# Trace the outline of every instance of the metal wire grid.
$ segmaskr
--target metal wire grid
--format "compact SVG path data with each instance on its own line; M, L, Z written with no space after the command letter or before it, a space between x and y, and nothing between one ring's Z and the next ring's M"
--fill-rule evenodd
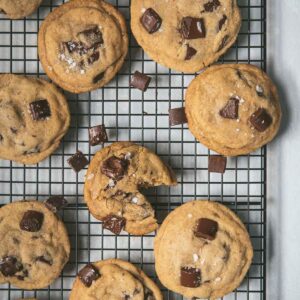
M91 217L83 200L84 170L77 175L71 170L66 161L78 149L91 159L100 146L90 148L88 141L88 127L104 123L108 130L109 142L131 140L146 146L153 150L176 171L179 185L171 188L161 187L145 191L156 210L160 223L170 211L184 202L194 199L205 198L221 201L235 211L245 223L250 233L255 252L253 264L243 284L225 299L265 299L265 245L266 221L265 184L266 149L262 149L250 155L229 159L225 175L211 174L207 171L208 159L211 152L194 140L186 125L169 128L168 120L168 109L183 106L185 89L194 76L175 72L154 63L137 45L130 33L130 50L124 66L115 79L105 87L94 92L77 95L67 94L72 116L72 124L58 151L43 162L33 166L25 166L7 161L0 160L1 204L22 199L33 199L44 200L50 195L64 195L70 204L61 215L67 227L72 245L71 257L60 278L48 288L36 291L24 291L8 285L0 285L0 299L16 299L24 297L36 297L40 300L49 299L53 300L67 299L74 279L79 269L88 262L108 258L116 257L131 261L141 268L159 284L154 269L153 244L154 233L142 237L130 235L124 232L118 237L103 229L101 223ZM45 0L37 13L23 20L10 21L3 16L0 20L0 72L7 72L39 76L45 75L37 57L37 34L39 25L48 13L65 1L60 0ZM266 51L266 0L238 0L243 16L243 25L236 44L220 61L224 63L251 63L265 69ZM143 93L129 87L129 80L135 69L152 76L152 81L147 92ZM129 0L115 0L110 2L119 8L129 21ZM165 299L181 299L183 298L165 289L161 286Z

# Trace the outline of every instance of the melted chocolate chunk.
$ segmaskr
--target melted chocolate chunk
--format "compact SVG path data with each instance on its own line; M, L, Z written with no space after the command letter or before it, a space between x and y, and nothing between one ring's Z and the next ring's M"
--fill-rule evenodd
M213 155L209 157L208 170L209 172L214 173L224 173L226 169L227 162L227 158L219 155Z
M256 130L260 132L264 132L272 123L272 118L264 108L259 108L255 113L254 112L250 118L250 122Z
M221 20L220 18L219 25L219 30L220 32L223 27L227 19L227 16L225 15L224 14Z
M212 12L216 9L221 5L219 1L220 0L212 0L204 4L204 11L207 12Z
M31 102L29 106L32 118L32 119L37 121L40 120L44 120L49 117L51 116L51 112L49 104L47 100L36 100L38 101Z
M145 92L147 89L150 83L151 79L152 78L144 74L139 72L140 71L135 71L131 79L130 85L140 90Z
M38 211L33 210L29 210L25 212L19 225L22 230L32 232L36 232L40 230L42 226L44 218L44 214Z
M23 265L19 262L18 261L16 257L12 256L4 256L0 261L0 271L3 275L4 276L8 277L9 276L14 276L15 274L23 269Z
M0 142L3 140L3 136L4 135L0 134Z
M103 37L101 31L100 31L98 26L95 26L91 28L83 31L79 33L78 34L77 36L79 40L83 43L84 47L88 50L92 48L95 49L99 47L103 44Z
M100 73L93 78L93 84L95 84L102 80L105 74L105 72L102 72Z
M187 123L187 117L186 119L185 108L183 107L179 107L181 108L177 108L171 109L169 111L169 122L170 126L173 126L181 124Z
M67 160L68 163L75 172L77 173L80 171L89 164L89 162L86 157L85 157L81 151L77 151L76 153Z
M209 240L214 240L216 236L216 234L218 230L218 223L213 220L205 218L202 218L197 221L196 226L194 231L194 235L197 237L203 238Z
M91 65L95 62L99 60L100 56L100 55L99 51L97 51L93 53L88 57L87 61L89 65Z
M49 259L44 256L38 256L40 257L36 257L36 261L47 264L47 265L52 266L53 262L52 259Z
M83 284L87 287L89 287L91 286L93 281L97 280L100 276L98 269L91 264L89 264L84 267L84 268L80 270L78 274L79 278Z
M223 118L232 119L238 119L239 113L239 99L235 98L232 97L227 103L220 111L219 113Z
M38 153L40 152L39 146L37 146L31 149L29 149L23 152L23 155L28 155Z
M184 17L181 22L181 27L180 31L184 39L192 39L205 38L206 34L206 31L204 23L204 19L200 18L188 17Z
M104 125L99 125L89 128L89 143L91 146L95 146L108 141L105 125L103 124Z
M185 58L185 60L189 60L197 53L196 49L193 49L195 48L189 46L188 44L187 46L187 50Z
M221 51L227 44L229 37L229 35L225 35L227 36L224 36L218 48L217 52Z
M191 267L181 267L181 272L180 281L182 286L186 287L195 288L200 286L201 284L201 274L200 269L195 268Z
M111 231L112 232L118 236L126 224L126 219L122 217L111 214L110 214L103 219L103 228L104 228Z
M256 85L256 92L259 97L265 97L264 92L264 90L262 86L258 85Z
M50 198L45 201L45 204L48 209L55 213L60 210L67 206L68 204L67 200L62 196L51 196Z
M148 8L144 13L141 18L140 21L143 26L147 31L147 32L151 34L154 33L159 30L160 26L161 28L162 20L161 18L154 9L150 8Z
M87 53L87 49L84 47L83 43L74 41L69 41L67 42L63 42L62 44L63 52L67 52L71 54L74 53L76 53L80 55L81 56Z
M101 172L108 177L112 179L117 181L121 180L124 176L128 168L129 163L128 160L119 158L115 156L111 156L110 158L106 159L103 163L101 167Z

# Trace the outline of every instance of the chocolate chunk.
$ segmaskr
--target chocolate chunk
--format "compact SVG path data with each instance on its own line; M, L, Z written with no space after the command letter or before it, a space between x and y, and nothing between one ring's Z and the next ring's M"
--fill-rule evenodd
M197 52L194 48L189 46L188 44L187 46L187 50L185 58L185 60L190 60Z
M36 257L36 261L47 264L47 265L52 266L52 263L53 265L52 259L48 259L44 256L38 256L40 257Z
M251 123L257 131L262 132L264 132L272 123L272 118L264 108L259 108L255 113L254 112L250 118L250 121Z
M262 86L258 85L256 85L256 92L259 97L265 97L264 92L264 90Z
M126 219L122 217L110 214L103 219L103 228L104 228L111 231L112 232L117 235L119 235L126 223Z
M188 17L184 17L181 22L181 27L180 31L184 39L192 39L205 38L206 34L206 28L205 30L204 20L201 18Z
M12 256L4 256L0 261L0 271L3 275L4 276L8 277L9 276L13 276L18 272L22 270L23 268L22 264L19 262L18 261L16 257Z
M91 56L88 57L87 61L89 65L91 65L98 60L99 60L100 56L100 55L99 51L97 51L93 53L92 52Z
M99 82L101 80L102 80L105 74L105 72L102 72L100 73L93 78L93 83L95 84Z
M227 36L224 36L217 50L217 52L221 51L227 44L229 37L229 35L225 35Z
M169 122L170 126L173 126L181 124L187 123L187 117L186 119L185 108L183 107L179 107L181 108L177 108L171 109L169 111Z
M3 140L3 136L4 135L0 134L0 142Z
M221 20L220 18L219 25L219 30L220 32L225 23L227 19L227 16L225 15L224 14Z
M213 220L205 218L202 218L198 220L194 231L194 235L197 237L203 238L209 240L214 240L216 236L216 234L218 230L218 223Z
M181 267L181 272L180 281L182 286L186 287L195 288L200 286L201 282L201 274L200 269L195 268L191 267Z
M30 110L31 114L33 120L43 120L51 116L51 112L49 104L47 100L36 100L38 101L31 102L29 106L30 106Z
M148 8L144 13L140 20L143 26L147 31L147 32L151 34L154 33L159 30L160 26L161 28L162 20L161 18L154 9L150 8Z
M227 158L219 155L214 155L209 157L208 170L209 172L214 173L224 173L226 169L227 162Z
M89 264L84 267L84 268L80 270L78 274L79 278L83 284L87 287L89 287L91 286L93 281L97 280L100 276L98 269L91 264Z
M219 113L223 118L232 119L238 119L239 113L239 99L235 98L232 97L227 103L220 111Z
M150 83L151 79L152 78L148 76L139 72L140 71L135 71L134 75L132 76L130 84L131 86L136 88L142 91L146 91Z
M95 146L101 143L107 142L108 140L105 125L99 125L89 128L89 143L91 146Z
M69 54L76 53L80 55L81 56L87 53L87 49L84 47L83 43L74 41L69 41L67 42L63 42L62 45L62 51L64 52L68 52Z
M69 204L63 196L51 196L50 198L45 201L45 204L48 209L55 213L60 210L67 206Z
M22 230L32 232L36 232L40 230L42 226L44 218L44 214L38 211L33 210L29 210L25 212L19 225Z
M89 164L89 163L87 159L83 154L81 151L77 151L76 153L67 160L68 163L75 172L77 173L80 171Z
M119 158L115 156L111 156L110 158L106 159L103 163L101 167L101 172L108 177L112 179L117 181L121 180L124 176L127 170L128 166L129 165L128 160Z
M100 31L98 26L95 26L91 28L78 33L77 37L83 44L86 49L90 49L93 48L95 49L104 43L103 38L101 31Z
M18 280L19 280L23 281L27 276L28 278L28 272L25 268L25 270L22 270L22 275L18 275L16 276Z
M214 0L210 1L204 4L204 11L207 12L212 12L216 9L221 5L219 1L220 0Z

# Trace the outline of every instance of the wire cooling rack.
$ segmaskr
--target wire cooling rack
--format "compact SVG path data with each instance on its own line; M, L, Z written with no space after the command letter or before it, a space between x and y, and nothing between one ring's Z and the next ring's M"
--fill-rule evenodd
M35 297L40 300L49 299L53 300L67 299L78 269L90 261L116 257L130 261L140 267L159 284L154 269L153 242L154 233L142 237L129 235L125 231L118 237L103 229L101 223L91 217L83 200L84 170L77 175L68 166L67 159L79 149L90 159L102 146L90 147L88 141L88 127L104 123L108 130L109 142L129 140L145 145L154 151L177 172L178 186L170 188L160 187L145 191L151 201L161 222L170 210L189 200L207 198L223 202L240 216L249 230L254 248L254 261L247 276L242 285L225 299L265 299L266 213L265 193L266 189L265 173L266 161L266 148L262 149L250 155L229 159L227 171L224 175L207 173L208 158L211 153L208 149L196 142L185 124L170 128L168 121L168 109L183 106L185 89L195 75L188 75L171 71L155 63L147 57L130 34L130 50L124 66L114 80L105 87L94 92L77 95L66 93L72 114L72 125L61 146L52 156L38 165L26 166L7 161L0 160L0 204L22 199L47 199L49 195L64 195L70 204L62 213L62 217L68 229L72 247L70 260L60 277L48 288L36 291L24 291L8 285L0 285L0 300L26 297ZM45 76L37 56L37 33L40 24L48 13L65 1L60 0L44 1L37 13L23 20L10 21L2 15L0 21L0 71L39 76ZM266 0L238 0L243 18L242 28L236 43L220 62L225 63L251 63L265 69L266 53ZM148 91L144 93L129 87L129 79L136 69L151 76L152 80ZM120 9L128 21L130 0L109 1ZM165 299L181 299L183 298L165 289L161 286Z

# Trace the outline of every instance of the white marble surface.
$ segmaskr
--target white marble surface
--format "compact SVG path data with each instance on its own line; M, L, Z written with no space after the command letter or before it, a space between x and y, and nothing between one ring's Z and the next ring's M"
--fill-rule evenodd
M300 300L300 179L300 0L268 0L268 71L279 87L280 91L284 117L280 135L275 142L268 147L268 188L267 195L268 229L267 279L267 299L274 300Z

